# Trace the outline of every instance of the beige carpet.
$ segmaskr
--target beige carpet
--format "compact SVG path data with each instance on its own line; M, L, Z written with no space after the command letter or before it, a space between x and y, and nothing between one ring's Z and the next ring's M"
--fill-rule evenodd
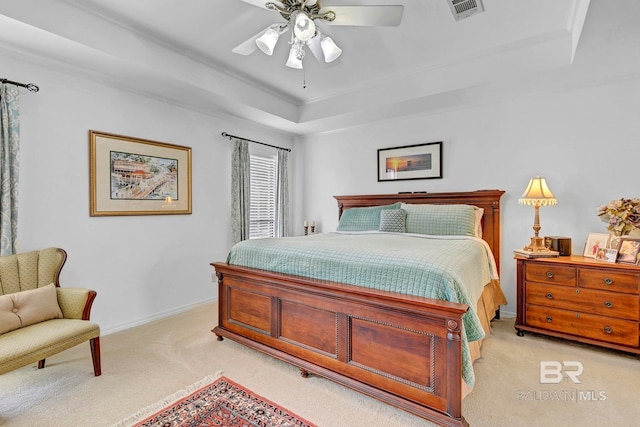
M57 426L61 427L110 426L143 408L207 376L219 373L323 427L428 426L432 424L319 377L302 378L296 368L227 340L218 343L210 330L217 321L215 304L205 304L185 313L115 334L104 336L101 340L103 369L102 377L93 377L88 343L49 358L44 370L27 367L0 376L0 426ZM482 358L475 363L477 382L476 388L463 402L463 415L472 426L636 426L640 417L640 405L636 404L637 389L640 385L640 362L632 356L532 335L517 337L513 329L513 318L493 322L494 333L484 344ZM585 366L578 385L564 380L559 384L540 384L540 361L579 361Z

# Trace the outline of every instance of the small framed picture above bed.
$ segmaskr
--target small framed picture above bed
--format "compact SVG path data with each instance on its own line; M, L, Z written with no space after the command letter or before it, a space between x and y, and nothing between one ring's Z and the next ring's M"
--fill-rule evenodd
M442 178L442 142L427 143L381 149L378 149L378 181L389 181L422 179L431 179Z

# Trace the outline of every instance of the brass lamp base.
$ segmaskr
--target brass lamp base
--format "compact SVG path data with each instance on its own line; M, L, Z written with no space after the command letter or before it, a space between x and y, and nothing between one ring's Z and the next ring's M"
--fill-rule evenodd
M531 237L530 240L531 240L530 244L524 247L524 250L536 252L537 251L549 251L549 248L545 247L544 242L544 238L535 236L537 237Z

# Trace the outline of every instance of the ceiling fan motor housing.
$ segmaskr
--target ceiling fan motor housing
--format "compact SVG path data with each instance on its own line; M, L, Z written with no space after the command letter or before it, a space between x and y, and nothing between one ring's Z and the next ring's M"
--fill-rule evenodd
M301 7L302 3L300 0L282 0L281 2L283 5L286 12L279 12L284 19L289 20L293 12L297 10L302 10L306 12L309 16L313 16L318 15L320 9L318 1L311 5L305 4L303 8Z

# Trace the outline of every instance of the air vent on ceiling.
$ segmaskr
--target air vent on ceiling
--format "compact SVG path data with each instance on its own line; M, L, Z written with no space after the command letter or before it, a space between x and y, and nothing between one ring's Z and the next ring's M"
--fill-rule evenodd
M484 11L484 7L481 0L447 0L451 9L453 15L456 21L475 15Z

